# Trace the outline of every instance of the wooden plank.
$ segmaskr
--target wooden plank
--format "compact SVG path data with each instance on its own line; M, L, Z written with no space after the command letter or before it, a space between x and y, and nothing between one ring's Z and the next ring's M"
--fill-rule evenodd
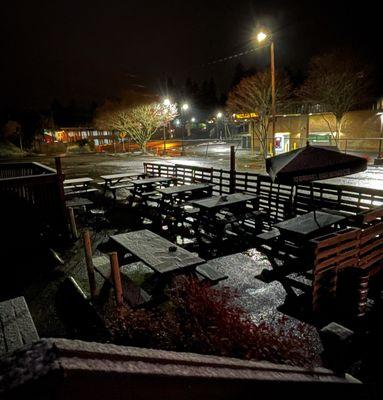
M0 352L3 353L13 351L25 345L33 342L39 339L38 334L26 303L24 297L20 297L9 300L0 303L0 322L1 330L0 335L2 336Z

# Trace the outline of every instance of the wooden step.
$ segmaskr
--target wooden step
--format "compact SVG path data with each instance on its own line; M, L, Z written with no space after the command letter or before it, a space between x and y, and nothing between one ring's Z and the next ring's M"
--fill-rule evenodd
M204 280L210 281L209 282L214 285L218 283L219 282L228 278L228 276L220 272L214 267L208 263L207 263L197 266L195 272Z

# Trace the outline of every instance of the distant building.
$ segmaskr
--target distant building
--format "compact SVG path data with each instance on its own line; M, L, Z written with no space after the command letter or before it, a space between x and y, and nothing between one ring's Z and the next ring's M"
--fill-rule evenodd
M333 114L328 112L315 112L277 115L275 138L275 148L277 153L288 151L305 145L308 140L311 144L332 145L336 145L342 150L354 150L374 153L378 151L382 133L381 116L379 109L361 110L348 112L345 116L341 131L339 143L335 142L335 118ZM243 147L251 148L252 139L255 151L260 151L260 143L255 134L252 134L250 121L246 121L248 125L248 131L243 134L244 137L242 141ZM383 98L375 105L383 110ZM271 127L270 125L269 137L271 138ZM271 151L271 139L268 147ZM239 122L243 123L243 119Z
M44 129L43 134L45 142L50 143L56 142L60 142L68 144L73 143L73 144L81 140L88 140L93 142L96 147L108 146L113 144L114 132L109 130L98 130L94 128L86 127L61 127L54 130L52 129Z

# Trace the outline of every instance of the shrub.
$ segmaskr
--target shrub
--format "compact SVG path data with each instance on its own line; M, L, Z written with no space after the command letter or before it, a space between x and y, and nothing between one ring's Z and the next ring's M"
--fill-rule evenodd
M180 277L169 291L169 301L161 307L154 310L133 310L126 308L115 311L109 320L109 325L115 341L120 344L149 347L167 350L183 351L258 360L265 360L277 363L285 363L307 367L311 366L317 361L303 324L298 327L299 333L286 326L287 318L280 318L276 327L265 323L255 324L244 310L233 303L237 293L228 288L217 289L204 285L196 279Z

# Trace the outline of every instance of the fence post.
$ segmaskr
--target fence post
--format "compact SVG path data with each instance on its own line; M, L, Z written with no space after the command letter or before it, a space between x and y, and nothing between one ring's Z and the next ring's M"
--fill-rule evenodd
M235 183L236 178L235 161L235 147L236 146L232 145L230 147L230 193L234 193L235 191L235 187L236 181Z
M96 286L94 268L92 258L92 251L91 246L90 235L88 230L83 231L83 236L85 252L86 264L89 283L90 289L91 298L94 299L96 296Z
M115 291L115 297L117 305L117 306L121 306L123 303L122 288L121 279L117 254L116 252L113 252L109 254L112 273L112 275Z
M57 179L58 193L61 211L59 212L62 213L62 226L63 232L66 238L69 239L69 235L67 221L68 216L66 206L64 187L63 184L65 176L62 172L61 159L60 157L55 157L55 163Z
M76 224L74 213L74 211L72 207L68 207L69 218L70 222L70 226L73 238L76 239L78 239L78 233L77 229Z

